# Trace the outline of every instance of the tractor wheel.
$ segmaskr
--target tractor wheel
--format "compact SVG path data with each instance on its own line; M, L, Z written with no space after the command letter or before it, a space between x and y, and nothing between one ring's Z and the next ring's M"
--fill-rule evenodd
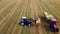
M32 24L28 24L29 28L31 25Z
M24 26L24 23L21 23L22 26Z
M60 31L58 30L60 29L56 28L56 32Z

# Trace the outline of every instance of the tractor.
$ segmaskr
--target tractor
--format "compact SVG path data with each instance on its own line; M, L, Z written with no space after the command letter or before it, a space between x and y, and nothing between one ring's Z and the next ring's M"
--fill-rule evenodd
M59 30L56 23L57 23L57 21L54 17L54 16L45 11L43 13L44 17L46 20L48 25L47 25L49 28L51 32L58 32Z
M25 26L23 25L31 26L33 24L40 24L40 18L36 19L30 18L22 17L20 21L20 25Z

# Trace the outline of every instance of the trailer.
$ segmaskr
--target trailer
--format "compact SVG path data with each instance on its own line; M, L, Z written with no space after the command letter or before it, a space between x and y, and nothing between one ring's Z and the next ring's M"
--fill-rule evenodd
M56 21L57 23L57 21L54 17L54 16L45 11L46 12L43 12L44 17L46 20L48 24L48 26L50 30L50 31L54 32L58 32L59 30L57 27Z

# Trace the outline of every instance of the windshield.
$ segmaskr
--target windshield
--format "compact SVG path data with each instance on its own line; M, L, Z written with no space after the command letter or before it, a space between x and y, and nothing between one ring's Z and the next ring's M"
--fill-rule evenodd
M56 24L56 21L52 21L52 24Z

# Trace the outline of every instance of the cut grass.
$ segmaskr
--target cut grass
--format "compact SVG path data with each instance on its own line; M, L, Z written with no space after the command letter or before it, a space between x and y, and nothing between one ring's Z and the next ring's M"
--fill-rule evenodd
M1 32L3 34L5 34L10 25L14 22L12 21L16 21L17 18L16 17L17 13L16 15L16 11L13 16L12 14L12 16L6 23L4 27ZM15 17L15 18L14 19L14 17Z
M4 10L4 12L0 14L1 18L0 17L1 20L0 21L3 20L4 16L5 18L7 14L8 15L11 11L9 11L13 8L11 7L14 7L15 3L13 5L9 6L10 7L6 10Z
M29 28L26 26L24 26L22 31L21 34L30 34Z

